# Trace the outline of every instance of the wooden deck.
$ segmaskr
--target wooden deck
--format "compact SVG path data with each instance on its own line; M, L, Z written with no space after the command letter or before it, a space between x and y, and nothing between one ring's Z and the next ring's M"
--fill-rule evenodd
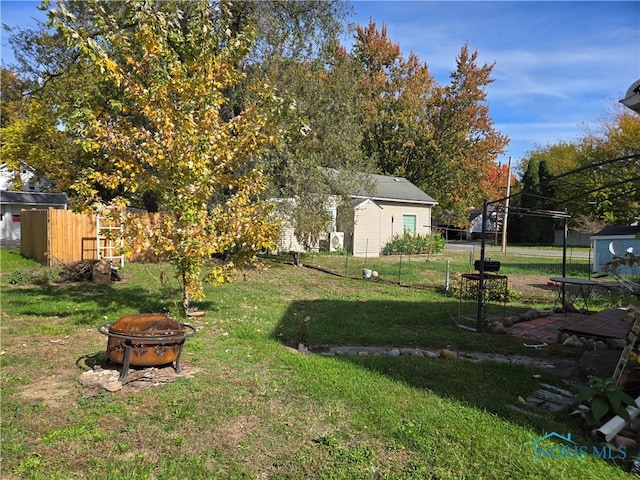
M632 325L624 319L627 313L625 309L618 308L616 309L609 309L587 316L583 319L561 329L560 332L584 336L606 338L625 339Z
M632 325L624 320L627 311L623 309L608 309L600 312L591 314L575 313L556 313L550 316L518 323L507 329L509 334L532 341L547 342L557 342L561 333L587 337L625 339Z

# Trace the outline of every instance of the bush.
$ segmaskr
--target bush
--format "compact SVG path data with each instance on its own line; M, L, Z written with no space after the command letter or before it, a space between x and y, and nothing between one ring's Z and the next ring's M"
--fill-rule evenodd
M403 235L395 235L392 240L386 243L383 249L383 255L397 255L402 254L406 255L413 254L439 253L443 251L445 246L445 239L439 234L425 235L404 233Z
M517 291L507 285L506 290L501 282L494 282L485 280L485 301L489 302L504 303L514 301L518 299L519 295ZM455 274L450 287L449 295L453 297L458 297L464 299L477 299L478 295L478 283L472 282L463 282L463 278L462 274Z

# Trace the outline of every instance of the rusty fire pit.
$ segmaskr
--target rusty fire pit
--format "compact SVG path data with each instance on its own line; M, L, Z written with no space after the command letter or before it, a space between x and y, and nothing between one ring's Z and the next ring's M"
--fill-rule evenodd
M179 362L185 340L196 333L196 329L190 325L179 323L165 315L157 314L134 314L123 316L113 323L106 323L99 326L97 331L108 336L107 354L110 360L123 365L119 380L125 380L130 366L137 366L146 367L167 365L175 362L175 370L179 373L181 369Z

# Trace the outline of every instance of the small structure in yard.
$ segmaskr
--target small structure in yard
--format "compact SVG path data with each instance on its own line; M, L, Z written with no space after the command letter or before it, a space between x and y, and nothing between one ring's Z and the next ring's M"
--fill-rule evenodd
M361 191L350 192L351 204L344 212L338 213L337 202L327 212L331 218L329 232L324 233L325 242L331 251L344 249L356 257L378 257L384 246L396 236L400 236L405 233L425 235L432 234L432 208L439 203L405 178L370 174L363 176ZM280 251L303 251L304 249L295 238L293 226L285 220L278 243ZM336 170L330 170L329 175L340 175ZM371 184L371 190L364 189L366 184ZM279 201L295 202L291 199L280 199Z
M496 321L502 323L505 316L506 304L508 297L508 277L497 273L501 265L499 261L493 261L487 258L484 262L484 286L483 290L484 320L485 326ZM480 287L480 273L466 273L461 275L459 296L458 325L463 328L476 331L477 307L478 291ZM480 269L480 261L474 261L474 267L478 272Z
M17 241L21 240L21 223L23 210L52 208L57 209L66 210L68 201L66 194L61 193L19 192L0 190L0 240L4 240Z
M624 257L630 253L636 256L640 256L640 226L613 226L607 227L591 237L593 245L593 272L607 273L607 263L611 262L614 257ZM640 275L640 265L632 266L620 266L617 273L621 275Z

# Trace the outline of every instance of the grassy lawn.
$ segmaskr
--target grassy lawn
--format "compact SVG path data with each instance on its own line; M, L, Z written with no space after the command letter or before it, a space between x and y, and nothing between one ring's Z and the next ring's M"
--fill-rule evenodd
M181 295L166 266L129 264L124 269L124 281L105 285L57 282L54 273L24 260L13 250L0 250L2 299L1 350L2 478L55 479L226 479L230 478L315 479L532 479L547 478L578 479L628 478L623 462L605 461L594 457L534 460L533 441L551 432L570 433L577 443L590 445L584 427L564 413L533 418L507 407L533 392L540 380L562 385L561 380L534 368L515 364L418 357L303 355L288 347L302 339L301 318L310 317L306 338L310 344L411 346L543 356L559 355L559 350L532 352L514 337L469 333L456 327L452 319L459 301L430 289L411 289L389 284L335 276L316 270L272 262L266 271L249 270L234 283L207 289L207 300L197 305L208 314L190 322L199 332L186 343L183 365L202 369L192 377L135 392L85 396L77 379L83 371L79 359L106 351L106 339L95 327L129 313L166 312L176 316Z

